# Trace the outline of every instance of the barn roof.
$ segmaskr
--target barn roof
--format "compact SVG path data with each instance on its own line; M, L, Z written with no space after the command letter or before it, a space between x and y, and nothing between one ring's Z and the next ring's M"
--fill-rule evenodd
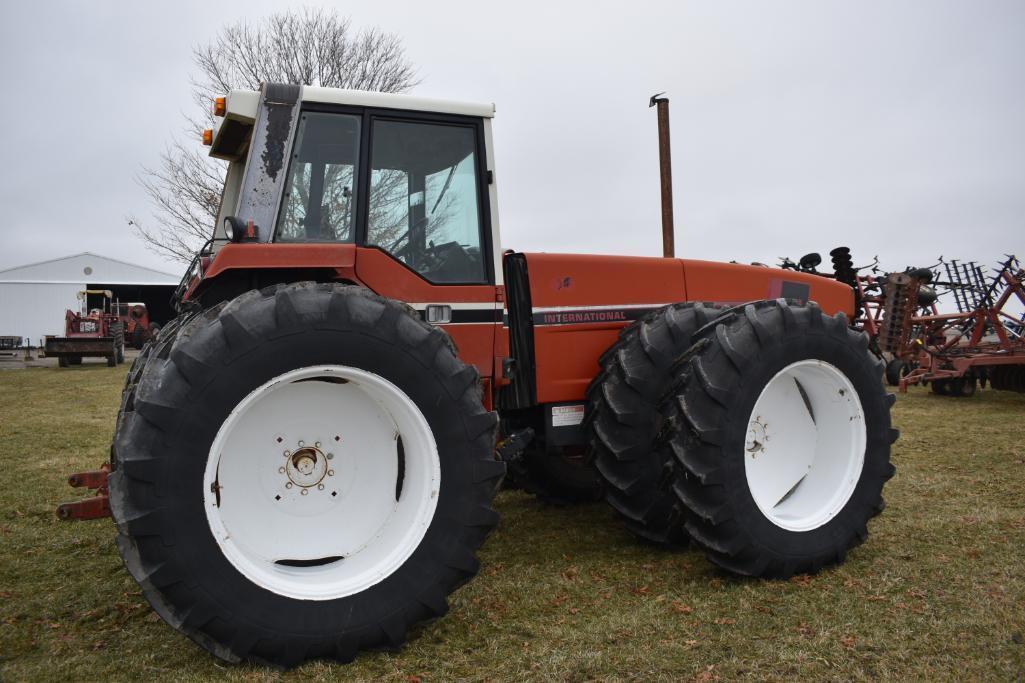
M0 270L0 283L66 283L124 285L177 285L182 276L153 269L89 252L83 252L59 258Z

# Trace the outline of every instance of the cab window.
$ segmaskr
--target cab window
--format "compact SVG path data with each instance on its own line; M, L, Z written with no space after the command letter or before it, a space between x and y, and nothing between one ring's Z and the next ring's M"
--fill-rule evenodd
M353 226L355 221L357 165L361 118L349 115L308 112L302 114L290 163L284 199L277 226L275 240L281 242L352 242L354 235Z
M473 127L432 123L377 120L372 125L367 244L381 248L431 282L442 283L484 283L487 278L482 252L476 135Z

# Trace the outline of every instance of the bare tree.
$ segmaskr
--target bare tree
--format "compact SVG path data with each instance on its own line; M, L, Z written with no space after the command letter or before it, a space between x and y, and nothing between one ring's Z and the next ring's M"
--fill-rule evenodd
M187 119L186 130L198 138L199 130L210 126L212 99L234 89L257 89L264 81L387 92L406 92L417 83L415 68L407 59L399 37L373 29L353 30L348 19L330 10L304 9L279 12L254 23L243 21L224 27L209 44L196 47L192 53L197 72L192 81L193 98L201 114ZM131 216L128 224L152 252L171 259L188 262L202 243L212 236L226 167L224 163L209 158L197 143L170 142L156 168L144 168L138 178L154 209L153 224L145 224Z

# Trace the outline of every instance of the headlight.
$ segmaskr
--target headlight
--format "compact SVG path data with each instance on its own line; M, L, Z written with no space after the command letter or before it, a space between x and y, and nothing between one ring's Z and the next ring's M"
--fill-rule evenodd
M224 219L223 223L223 227L225 235L229 241L235 241L236 229L236 224L237 218L230 216Z
M223 226L225 234L228 240L233 242L254 241L258 241L258 234L256 226L251 221L245 222L234 216L229 216L224 219Z

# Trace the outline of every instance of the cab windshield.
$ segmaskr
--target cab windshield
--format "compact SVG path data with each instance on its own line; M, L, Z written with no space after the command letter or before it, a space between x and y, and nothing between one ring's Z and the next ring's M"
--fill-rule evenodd
M360 134L360 118L355 116L309 112L302 114L292 156L281 210L274 239L280 242L352 242L356 196L356 167Z

